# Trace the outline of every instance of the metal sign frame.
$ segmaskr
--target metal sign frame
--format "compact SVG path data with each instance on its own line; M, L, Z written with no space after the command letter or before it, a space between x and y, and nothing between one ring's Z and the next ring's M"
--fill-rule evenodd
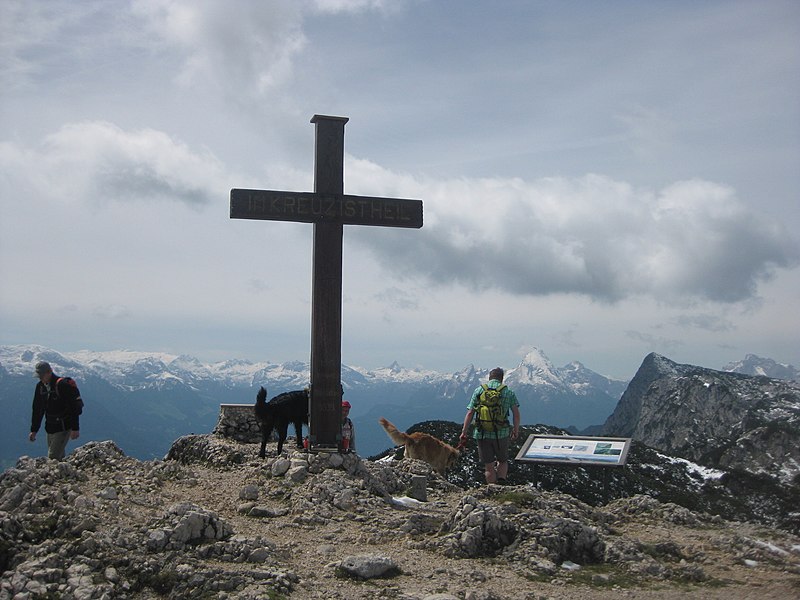
M516 457L516 461L544 464L558 464L612 466L622 466L626 464L627 456L631 443L631 438L531 434L522 446Z

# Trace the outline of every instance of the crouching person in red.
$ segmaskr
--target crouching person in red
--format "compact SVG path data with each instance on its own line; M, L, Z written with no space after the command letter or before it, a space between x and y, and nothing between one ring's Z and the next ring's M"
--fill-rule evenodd
M35 368L36 375L39 379L35 390L32 408L32 416L29 440L34 443L43 418L45 419L45 430L47 434L48 457L52 459L63 460L67 443L71 439L79 439L79 416L82 411L83 404L77 385L73 379L66 377L59 377L53 373L51 366L46 362L38 362Z

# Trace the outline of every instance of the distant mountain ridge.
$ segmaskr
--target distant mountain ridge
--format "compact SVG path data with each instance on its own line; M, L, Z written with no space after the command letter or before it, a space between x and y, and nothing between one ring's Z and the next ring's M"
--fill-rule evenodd
M764 474L786 483L794 482L800 474L800 383L717 370L677 363L652 352L644 360L604 427L604 434L631 437L659 450L707 465Z
M280 364L236 359L207 364L189 355L127 351L63 353L38 345L0 346L0 401L12 408L9 418L0 421L0 465L10 465L21 454L42 452L42 448L26 442L34 383L33 368L37 360L48 360L58 372L77 378L87 402L81 440L113 438L128 454L141 458L161 458L175 438L188 433L210 432L216 423L220 403L252 403L258 386L267 385L270 395L308 385L308 363L295 360ZM388 438L376 422L383 415L403 429L425 420L462 421L470 394L488 378L489 369L470 365L451 375L424 369L410 369L394 363L388 367L372 370L342 365L342 379L347 399L353 404L352 416L358 432L359 452L368 457L390 446ZM523 425L543 424L577 431L610 423L619 431L635 431L621 424L642 416L642 407L630 399L644 393L654 378L638 376L629 384L600 375L576 361L556 368L541 350L534 349L506 374L505 382L514 389L520 401ZM698 447L681 453L662 428L650 423L648 444L693 459L701 458ZM676 363L652 354L644 362L660 363L659 374L704 369ZM755 368L754 355L748 355L739 368ZM685 412L668 406L667 420ZM767 369L773 361L759 359L758 368ZM736 374L713 371L729 378L745 377ZM730 448L725 452L726 460L733 460L734 450ZM654 431L661 431L666 439L654 440ZM755 411L751 413L762 420L768 416ZM714 443L703 452L716 452Z
M291 361L283 363L253 362L243 359L204 363L192 356L122 350L114 351L82 351L62 353L45 347L33 346L0 346L0 364L13 374L31 374L36 361L45 360L81 376L92 375L104 378L111 383L131 389L147 388L170 379L179 379L184 383L190 385L212 380L227 386L253 386L269 380L277 386L306 386L309 378L309 363L301 361ZM555 367L541 350L535 349L525 356L516 368L507 370L505 383L512 386L537 386L556 392L569 392L584 396L595 386L613 394L623 391L626 382L605 377L590 370L577 361L560 368ZM404 368L396 362L388 367L370 370L342 365L342 381L345 388L367 382L420 383L434 383L444 381L465 381L469 383L485 380L490 369L476 370L472 364L452 375L430 370Z
M755 376L763 376L775 379L780 379L794 381L800 380L800 371L794 366L777 362L769 358L765 358L752 354L747 354L743 360L729 363L722 368L723 371L732 372Z
M307 362L291 361L282 364L236 360L206 363L187 355L122 350L102 352L84 351L64 353L38 345L0 346L0 397L15 408L14 417L0 424L0 461L13 461L22 453L34 451L22 436L27 430L33 386L33 367L38 360L48 360L58 372L76 378L88 403L83 420L86 435L96 432L100 439L113 438L128 454L142 458L161 457L178 435L212 431L221 403L253 403L257 388L264 384L271 395L309 385L309 367ZM359 451L369 456L389 446L388 438L376 422L383 415L402 428L426 419L462 420L466 410L466 405L474 389L488 378L489 369L470 365L452 375L424 369L409 369L394 363L388 367L372 370L342 365L342 380L346 397L354 405L351 414L358 431ZM515 368L507 370L505 382L515 390L523 408L523 422L583 428L605 422L625 388L626 382L606 378L575 362L557 369L541 350L531 350Z
M162 381L177 379L190 386L212 381L231 387L241 386L246 388L269 380L277 387L293 388L308 385L309 375L309 364L302 361L290 361L282 363L254 362L243 359L227 360L214 363L205 363L192 356L153 352L143 352L127 350L60 352L40 345L0 346L0 364L12 374L32 374L33 365L40 360L46 360L54 365L83 377L89 375L101 377L113 384L132 389L152 387ZM370 371L356 367L342 366L343 385L355 385L364 381L425 382L447 377L439 372L404 368L395 363L389 367Z

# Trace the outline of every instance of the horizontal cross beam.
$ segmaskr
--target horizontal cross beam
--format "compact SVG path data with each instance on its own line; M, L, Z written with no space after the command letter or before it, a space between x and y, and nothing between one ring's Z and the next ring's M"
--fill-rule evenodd
M230 218L301 222L312 223L340 223L350 225L366 225L390 227L421 228L423 224L422 201L418 200L361 196L330 193L277 191L267 190L232 189L230 193Z

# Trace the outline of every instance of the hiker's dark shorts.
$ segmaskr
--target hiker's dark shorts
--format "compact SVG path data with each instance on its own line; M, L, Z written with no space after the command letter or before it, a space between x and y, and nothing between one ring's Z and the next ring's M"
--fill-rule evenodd
M479 459L482 464L487 464L496 462L506 462L508 459L509 437L497 439L477 439Z

